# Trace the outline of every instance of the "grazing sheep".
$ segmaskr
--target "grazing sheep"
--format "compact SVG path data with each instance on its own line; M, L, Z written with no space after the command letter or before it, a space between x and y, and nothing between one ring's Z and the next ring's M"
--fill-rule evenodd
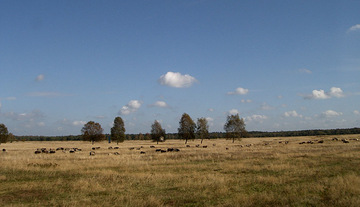
M150 146L150 148L155 148L155 146Z
M140 154L145 154L147 152L141 151Z
M92 150L96 150L96 148L94 147L92 147Z
M307 142L301 142L298 144L305 144Z
M136 148L132 147L130 148L128 149L130 150L134 150Z
M94 156L95 155L95 151L90 151L90 156Z
M186 145L186 147L190 147L190 145Z
M325 141L322 140L318 141L318 143L325 143L323 142Z
M154 151L158 152L161 152L161 149L157 149Z
M6 152L6 149L2 149L3 152Z
M50 154L54 154L56 151L54 150L50 150L49 152Z
M331 140L334 141L339 141L339 139L335 137Z
M42 153L40 150L36 150L35 153L35 154L39 154Z
M181 150L177 148L173 150L176 152L179 152Z
M167 151L169 152L174 151L174 148L168 148Z
M75 153L75 151L73 150L68 151L71 153Z
M112 147L108 147L108 149L114 149Z
M163 153L168 152L166 150L162 150L159 152Z
M196 147L200 147L199 143L198 145L197 143Z
M114 149L119 149L119 147L114 147Z
M345 139L340 140L344 143L348 143L350 142L346 139Z
M136 150L140 150L142 148L136 148Z
M229 150L228 146L227 148L226 146L226 150Z
M114 155L120 155L120 153L119 152L115 152Z
M203 148L207 148L206 144L205 146L204 144Z

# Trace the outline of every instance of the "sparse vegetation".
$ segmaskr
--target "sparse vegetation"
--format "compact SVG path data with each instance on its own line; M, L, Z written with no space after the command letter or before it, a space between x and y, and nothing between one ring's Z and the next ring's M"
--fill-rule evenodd
M153 141L126 141L115 149L113 145L106 142L97 142L95 146L88 142L20 142L6 143L2 145L6 152L0 152L1 163L0 168L0 203L4 206L170 206L360 206L360 157L358 156L360 147L359 135L345 135L333 140L334 136L266 138L247 138L235 143L220 139L207 141L207 148L202 147L199 140L189 141L187 148L181 140L169 140L152 148ZM37 148L55 149L60 148L55 154L45 153L33 154ZM94 146L96 148L94 156L88 155ZM167 151L168 148L178 148L178 152ZM65 149L83 149L71 153ZM164 153L156 152L160 148ZM343 138L350 143L342 142ZM147 152L140 155L140 151Z

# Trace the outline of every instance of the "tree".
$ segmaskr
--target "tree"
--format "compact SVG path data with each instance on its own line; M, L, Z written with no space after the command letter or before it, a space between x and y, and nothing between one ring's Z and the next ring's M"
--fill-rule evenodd
M121 117L117 117L114 119L114 123L112 128L111 129L111 139L117 141L117 145L120 142L124 142L125 138L126 138L125 133L126 129L125 131L124 123Z
M9 135L7 127L3 124L0 124L0 144L2 143L6 143L8 139Z
M179 123L178 133L181 138L186 140L185 143L186 145L188 140L189 139L195 139L195 131L196 125L189 115L186 113L184 113L181 118L181 119Z
M156 120L155 120L153 124L151 126L151 138L154 142L156 141L158 145L159 140L160 141L165 141L165 136L166 134L165 129L163 129L160 123Z
M206 119L207 118L198 118L197 123L197 131L196 131L199 137L200 139L201 137L201 145L202 143L204 138L208 138L209 137L209 133L208 129L209 129L208 123Z
M245 128L244 118L239 119L239 114L235 114L237 115L228 115L227 117L227 121L224 126L224 130L226 131L226 137L228 138L232 138L234 144L235 138L247 137L247 132Z
M82 132L82 136L84 141L91 141L93 145L95 143L93 142L101 141L105 139L105 135L103 134L103 130L100 124L93 121L89 121L89 122L85 124L81 131Z

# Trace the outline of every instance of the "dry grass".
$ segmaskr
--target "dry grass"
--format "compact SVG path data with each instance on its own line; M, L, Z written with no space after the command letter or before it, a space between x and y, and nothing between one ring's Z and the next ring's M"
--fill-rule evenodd
M352 141L348 144L330 140L335 136L319 137L272 138L249 138L233 144L230 140L205 140L203 144L208 148L196 148L195 144L200 144L199 140L191 141L188 149L181 140L169 140L158 145L149 141L127 141L118 145L120 149L107 149L117 145L104 142L94 144L100 147L95 156L89 156L92 147L91 143L83 142L19 142L0 145L0 149L5 148L7 152L0 152L0 206L164 206L360 206L360 141ZM35 149L42 148L63 148L82 148L81 152L71 153L58 151L54 154L34 154ZM172 147L180 148L180 152L157 153L150 145L165 149ZM309 140L324 140L324 144L298 144ZM348 135L338 138L360 138L360 135ZM290 141L286 145L283 141ZM141 150L147 154L140 154ZM134 150L128 149L135 146Z

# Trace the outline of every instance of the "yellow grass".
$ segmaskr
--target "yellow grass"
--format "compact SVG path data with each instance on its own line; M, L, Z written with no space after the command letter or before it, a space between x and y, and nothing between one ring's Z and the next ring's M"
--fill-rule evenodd
M6 148L6 152L0 152L0 206L7 206L201 206L360 206L360 141L350 140L349 145L338 141L331 141L333 137L352 139L356 138L360 139L360 135L349 135L345 136L298 137L286 138L249 138L233 143L229 140L203 140L207 148L196 148L195 145L200 144L200 140L189 141L191 148L187 148L182 140L169 140L158 144L148 141L127 141L119 144L103 142L93 144L86 142L18 142L1 144L0 149ZM83 151L72 153L58 151L54 154L33 154L37 148L59 148L81 148ZM162 153L156 152L152 145L162 149L179 148L181 152L170 152ZM324 140L324 144L298 144L309 140ZM89 155L91 147L101 147L93 157ZM116 146L120 149L107 149ZM140 155L140 150L147 153ZM283 141L290 141L286 145Z

